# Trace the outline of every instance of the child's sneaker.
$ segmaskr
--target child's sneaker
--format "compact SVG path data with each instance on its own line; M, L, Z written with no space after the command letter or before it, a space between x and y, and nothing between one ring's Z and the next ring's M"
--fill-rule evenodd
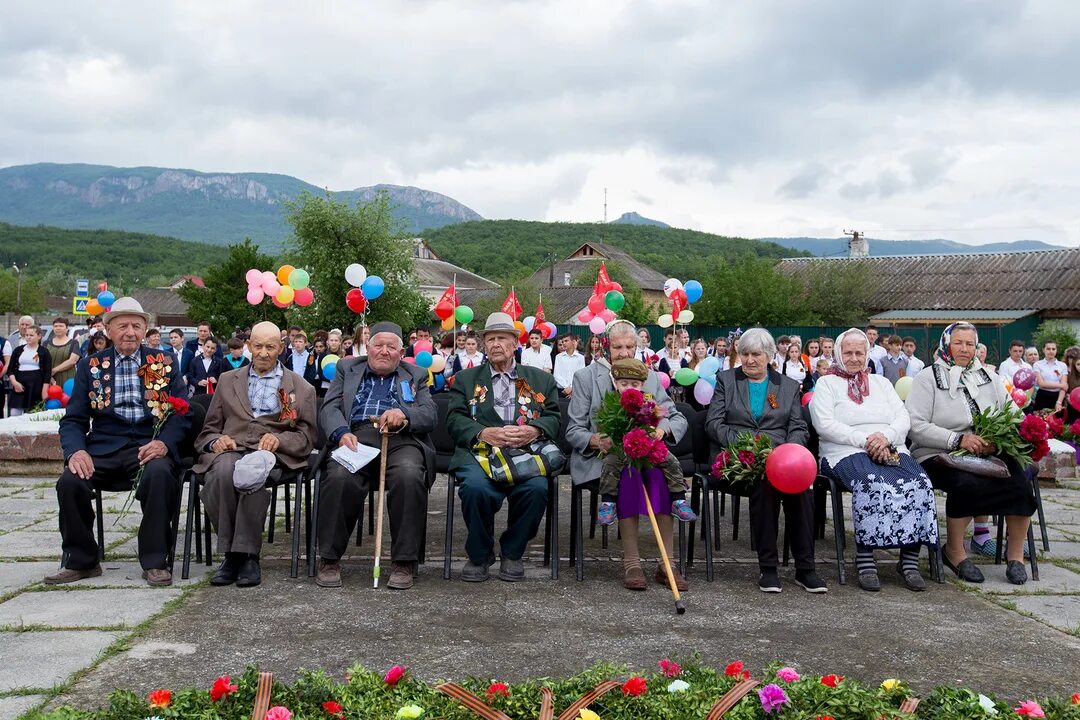
M599 525L604 526L614 524L617 518L616 513L616 503L606 501L600 503L598 507L598 516L597 521Z
M689 503L684 499L673 501L671 508L671 513L679 520L685 522L689 522L697 520L698 516L692 509Z

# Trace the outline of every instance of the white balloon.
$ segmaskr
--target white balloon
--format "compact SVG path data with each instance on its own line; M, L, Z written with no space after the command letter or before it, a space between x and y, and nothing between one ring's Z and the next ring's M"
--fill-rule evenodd
M674 291L683 288L683 283L675 278L668 278L664 284L663 289L665 296L670 297Z
M664 314L658 317L657 324L662 328L667 328L672 326L674 322L673 317L669 314Z
M683 309L680 313L677 319L679 323L687 324L692 322L694 318L694 312L688 309Z
M349 284L355 287L360 287L367 278L367 272L364 266L358 263L353 263L348 265L345 271L345 278Z

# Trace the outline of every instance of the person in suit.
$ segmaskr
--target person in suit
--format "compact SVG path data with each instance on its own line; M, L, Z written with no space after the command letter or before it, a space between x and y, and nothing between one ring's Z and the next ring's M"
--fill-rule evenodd
M573 484L586 484L600 479L603 457L611 448L611 440L600 434L593 420L605 394L614 391L610 365L606 359L601 359L574 373L568 413L567 442L573 450L570 459L570 471ZM638 542L639 515L618 518L623 547L622 583L628 590L645 590L647 583L641 566ZM650 369L641 390L654 398L665 414L658 427L667 442L674 446L688 431L688 420L679 411L660 383L657 373ZM611 362L636 358L638 335L635 326L627 321L617 320L606 330ZM672 551L672 517L666 508L657 508L657 520L668 552ZM673 565L677 585L686 590L686 581ZM660 566L658 575L666 585L666 576Z
M187 383L192 395L212 394L218 378L228 367L223 359L218 353L219 342L211 336L204 340L201 349L201 355L190 362L186 378Z
M314 390L297 375L281 367L277 360L283 348L278 327L267 321L252 328L251 345L254 360L251 364L223 373L209 407L203 428L195 442L195 449L203 454L192 470L206 479L200 494L208 517L217 534L219 548L225 559L211 580L211 585L247 587L259 585L262 579L259 561L264 526L271 496L265 485L266 478L274 468L296 471L306 467L316 436L316 403ZM245 461L261 451L270 454Z
M459 482L458 491L468 532L466 547L468 558L460 576L466 582L482 582L488 579L488 568L494 561L494 517L506 499L510 503L507 529L500 537L501 563L498 578L510 582L524 580L524 567L521 559L530 540L535 536L547 505L548 481L546 477L536 476L509 487L494 484L472 454L479 441L493 447L521 448L541 439L554 440L558 435L560 420L557 389L552 375L543 370L518 364L514 358L518 334L508 313L497 312L490 315L481 334L488 360L486 364L456 373L451 393L446 427L456 446L450 465Z
M741 366L718 374L714 394L707 412L706 431L716 450L732 445L742 432L765 433L775 446L785 443L807 444L810 436L802 413L800 383L769 366L778 349L772 337L764 328L751 328L738 339L737 346ZM781 592L778 574L777 534L780 507L784 509L786 528L795 560L797 584L812 593L827 593L827 586L814 570L813 488L798 494L782 494L764 479L750 490L749 501L751 530L759 559L759 590L769 593Z
M169 351L175 356L180 376L186 385L186 377L191 361L195 354L185 346L184 332L176 327L169 332Z
M319 411L319 425L331 447L344 447L355 451L360 444L380 449L383 432L388 434L386 465L387 502L391 536L391 571L387 586L392 589L407 590L414 583L426 521L427 493L435 479L435 452L429 434L437 424L437 408L430 394L427 370L400 361L404 348L401 327L389 321L373 325L365 358L342 358ZM329 459L320 485L318 537L319 561L316 584L322 587L341 587L340 557L345 553L372 483L379 483L380 458L373 461L354 473L334 459Z
M212 337L211 327L209 322L203 321L197 324L197 337L186 342L185 347L191 351L193 358L199 356L206 339ZM223 352L219 344L215 351L215 357L223 359Z
M180 444L190 428L190 413L170 413L160 423L158 404L166 396L180 398L184 391L176 364L169 353L154 354L141 346L150 317L133 297L118 298L104 319L113 347L78 361L74 389L58 430L66 466L56 485L63 553L61 571L46 577L45 584L56 585L102 575L98 549L93 530L94 514L91 503L91 490L125 490L132 487L132 478L142 467L143 473L136 493L143 515L138 534L138 557L149 585L171 585L172 579L167 563L172 543L172 515L178 504L180 489L177 468Z

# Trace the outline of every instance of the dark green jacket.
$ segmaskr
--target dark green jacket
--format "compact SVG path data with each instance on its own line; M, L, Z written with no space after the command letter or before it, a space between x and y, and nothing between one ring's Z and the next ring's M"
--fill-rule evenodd
M449 394L449 406L447 420L447 430L456 443L456 448L450 464L451 470L476 462L471 452L474 439L484 428L505 426L504 422L494 408L494 395L490 363L485 363L481 366L460 371L454 375L454 382ZM528 425L537 427L546 438L553 440L557 437L560 424L560 411L558 403L558 391L552 374L539 369L517 364L517 377L526 380L534 392L545 396L542 405L536 406L540 411L539 417L527 421ZM475 417L471 403L476 396L477 385L486 389L486 396L475 404ZM515 390L515 404L517 404L517 394Z

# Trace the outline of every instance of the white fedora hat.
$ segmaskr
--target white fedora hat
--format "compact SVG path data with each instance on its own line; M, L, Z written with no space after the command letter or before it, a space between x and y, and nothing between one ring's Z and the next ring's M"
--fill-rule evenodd
M132 297L126 296L117 299L107 312L103 315L103 322L107 326L114 318L127 315L141 316L148 325L150 321L150 315L144 311L140 303Z

